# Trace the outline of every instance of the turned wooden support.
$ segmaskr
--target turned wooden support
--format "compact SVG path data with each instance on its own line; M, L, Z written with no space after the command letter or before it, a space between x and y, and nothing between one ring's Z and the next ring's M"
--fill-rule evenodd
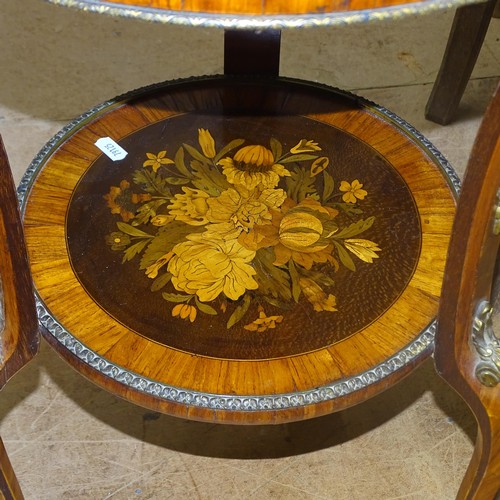
M281 30L266 30L262 31L246 30L226 30L224 38L224 73L227 75L240 75L279 76Z

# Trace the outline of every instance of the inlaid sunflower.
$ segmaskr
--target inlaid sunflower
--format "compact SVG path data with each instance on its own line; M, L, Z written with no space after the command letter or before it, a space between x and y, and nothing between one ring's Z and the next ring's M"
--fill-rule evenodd
M282 165L276 162L271 150L261 145L250 145L242 148L237 151L233 158L227 157L220 160L219 163L223 168L223 172L227 179L231 184L242 185L251 191L258 186L270 189L275 188L278 184L281 177L291 175L289 171Z

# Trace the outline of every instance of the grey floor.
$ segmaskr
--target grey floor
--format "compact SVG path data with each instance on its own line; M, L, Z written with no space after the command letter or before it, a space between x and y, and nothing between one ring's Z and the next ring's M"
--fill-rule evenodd
M472 452L476 424L464 403L435 375L431 360L397 386L362 405L343 412L307 422L269 427L233 427L195 423L155 414L118 399L85 381L44 344L39 356L10 382L0 396L0 430L27 499L162 499L173 498L228 499L236 498L319 499L453 499ZM173 78L222 72L222 31L154 25L135 20L113 19L55 7L40 0L3 0L0 15L0 127L17 181L41 146L69 120L99 102L136 87ZM500 75L500 19L493 20L455 124L443 127L424 120L423 111L442 56L454 11L368 24L284 32L281 74L312 80L355 91L401 115L430 139L462 175L484 109Z

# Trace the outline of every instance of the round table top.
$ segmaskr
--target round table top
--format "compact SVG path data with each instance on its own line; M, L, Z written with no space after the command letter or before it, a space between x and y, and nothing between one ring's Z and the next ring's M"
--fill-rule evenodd
M136 18L157 22L207 27L253 29L278 29L336 25L394 18L410 15L423 14L441 9L452 8L482 1L476 0L333 0L250 0L245 1L223 0L215 2L211 0L48 0L52 3L98 13Z
M183 417L227 422L266 423L306 418L341 409L379 392L403 376L431 352L435 318L455 205L456 175L430 143L396 115L354 96L316 84L286 79L208 77L153 86L98 106L62 130L36 158L21 184L26 239L39 303L39 315L50 343L80 371L107 389L142 405Z

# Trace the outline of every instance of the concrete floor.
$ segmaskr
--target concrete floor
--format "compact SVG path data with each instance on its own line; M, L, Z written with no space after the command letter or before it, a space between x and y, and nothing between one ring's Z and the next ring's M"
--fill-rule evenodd
M242 498L305 499L453 499L472 453L476 424L464 403L435 375L431 360L397 386L362 405L337 414L305 422L271 427L233 427L196 423L155 414L113 397L85 380L43 344L40 355L11 381L0 397L0 431L27 499L156 499L179 498L222 499ZM0 18L0 127L17 181L42 145L68 121L97 103L136 87L166 79L222 72L222 32L218 30L154 25L139 21L101 17L50 5L40 0L3 0ZM283 32L281 74L313 80L354 91L398 113L430 139L462 175L483 112L500 75L500 19L493 20L456 122L446 127L427 122L422 114L442 56L454 11L370 24Z

